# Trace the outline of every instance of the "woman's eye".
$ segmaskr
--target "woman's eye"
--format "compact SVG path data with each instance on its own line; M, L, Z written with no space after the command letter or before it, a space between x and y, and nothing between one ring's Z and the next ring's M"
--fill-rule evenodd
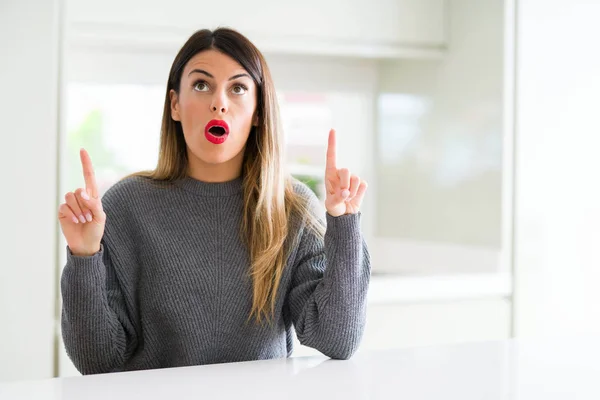
M199 91L204 91L208 90L208 85L204 82L201 81L194 84L194 90Z
M247 89L242 85L235 85L232 90L234 94L245 94Z

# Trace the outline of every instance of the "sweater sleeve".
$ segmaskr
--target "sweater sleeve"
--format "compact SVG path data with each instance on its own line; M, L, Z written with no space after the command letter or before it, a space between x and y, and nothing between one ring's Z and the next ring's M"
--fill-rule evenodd
M366 317L366 300L371 271L370 258L367 247L360 230L360 213L336 217L326 214L327 225L324 238L306 227L301 239L295 261L291 288L288 294L288 305L293 323L300 343L318 350L325 355L334 359L348 359L356 352L362 338Z
M62 335L67 353L78 370L83 374L105 373L121 370L127 358L131 355L137 344L135 331L128 315L123 296L114 270L111 265L108 251L103 243L100 251L94 255L85 257L73 255L67 247L67 262L61 277L62 309L61 321Z

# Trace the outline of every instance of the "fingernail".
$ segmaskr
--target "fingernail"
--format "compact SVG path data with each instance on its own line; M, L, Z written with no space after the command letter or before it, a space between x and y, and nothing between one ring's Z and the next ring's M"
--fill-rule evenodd
M90 213L86 213L86 218L88 222L91 222L92 220L92 215Z
M350 193L349 190L343 190L342 193L342 197L344 198L348 197Z
M90 200L89 196L85 190L84 189L81 193L81 197L86 200Z
M81 216L80 214L79 219L82 223L85 223L86 221L85 217L82 215Z
M79 222L79 221L74 215L72 219L75 224L78 224Z

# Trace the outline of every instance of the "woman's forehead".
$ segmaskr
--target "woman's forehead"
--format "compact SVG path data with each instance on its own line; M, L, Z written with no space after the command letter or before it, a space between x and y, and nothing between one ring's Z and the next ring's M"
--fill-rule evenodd
M231 57L225 54L215 50L205 50L195 55L189 60L184 69L184 75L186 76L195 69L200 69L214 76L216 79L221 78L228 79L230 76L242 73L248 73L238 62Z

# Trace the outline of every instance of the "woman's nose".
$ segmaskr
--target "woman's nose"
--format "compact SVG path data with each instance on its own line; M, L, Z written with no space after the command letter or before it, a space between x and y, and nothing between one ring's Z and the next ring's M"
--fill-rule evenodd
M211 106L211 111L214 112L226 113L227 111L226 96L223 94L215 94Z

